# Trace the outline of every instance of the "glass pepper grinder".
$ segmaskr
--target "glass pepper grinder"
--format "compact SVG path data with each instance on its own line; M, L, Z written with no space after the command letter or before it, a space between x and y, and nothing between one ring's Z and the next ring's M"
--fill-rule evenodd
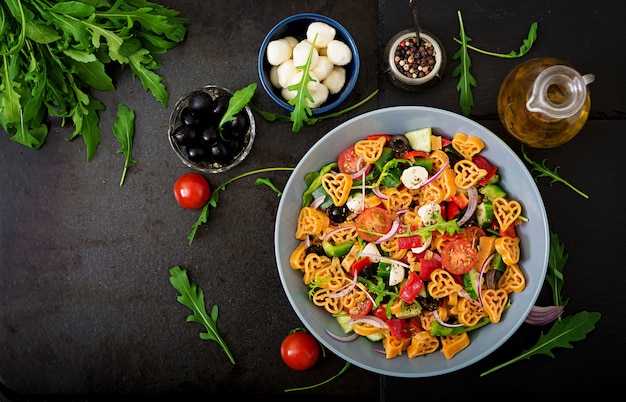
M573 138L585 124L590 110L590 96L587 85L593 82L596 77L592 74L582 75L566 62L555 58L545 57L528 60L515 67L502 82L498 96L498 111L500 119L507 131L520 142L535 148L547 148L559 146Z

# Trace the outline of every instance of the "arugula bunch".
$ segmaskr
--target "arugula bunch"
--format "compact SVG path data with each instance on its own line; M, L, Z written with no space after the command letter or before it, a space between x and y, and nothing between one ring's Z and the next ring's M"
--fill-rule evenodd
M145 0L75 0L71 1L49 0L4 0L0 5L0 123L12 140L33 149L38 149L43 145L48 134L46 118L50 116L60 117L64 126L69 119L75 128L69 140L82 136L87 149L87 161L91 160L101 140L98 113L106 107L89 93L90 89L101 91L114 91L115 87L107 71L109 65L129 66L134 78L138 77L146 91L150 91L159 102L167 107L169 96L161 76L153 71L161 67L155 55L162 54L182 42L185 36L187 19L178 17L179 12Z

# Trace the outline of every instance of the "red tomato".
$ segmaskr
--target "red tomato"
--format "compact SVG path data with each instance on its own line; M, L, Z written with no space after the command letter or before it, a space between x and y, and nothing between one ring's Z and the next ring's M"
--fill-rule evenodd
M366 315L372 311L373 304L371 298L367 298L362 301L358 302L354 307L350 308L346 308L347 313L349 314L351 318L355 319L356 318L360 318Z
M486 233L483 229L478 226L477 226L471 225L473 226L467 226L465 229L465 236L472 244L477 245L481 237L486 235Z
M361 166L357 166L357 162L359 158L357 154L355 153L354 146L348 146L345 150L340 153L338 157L338 167L341 173L352 174L357 172L364 166L365 162L361 162ZM368 174L371 169L371 165L369 165L366 170L364 174Z
M441 253L443 267L452 274L461 275L468 272L476 265L478 258L478 254L476 249L469 240L462 238L458 238L458 239L447 242Z
M297 331L289 334L282 342L280 350L281 356L286 365L292 369L301 371L309 368L313 366L319 358L320 350L317 342L315 338L307 332Z
M209 185L206 179L200 174L195 172L192 172L181 175L174 184L174 196L179 205L187 209L198 209L203 207L208 202L211 193Z
M377 240L391 229L393 222L393 220L385 209L381 207L371 207L366 209L356 217L355 221L357 225L357 229L358 235L368 242L372 242Z

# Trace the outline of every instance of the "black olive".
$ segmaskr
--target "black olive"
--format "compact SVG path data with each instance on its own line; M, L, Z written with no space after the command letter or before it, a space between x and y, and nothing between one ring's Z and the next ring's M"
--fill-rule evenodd
M211 96L207 93L203 91L196 91L189 97L188 106L193 113L197 115L208 112L213 109L214 102Z
M308 248L307 246L306 253L307 255L312 253L322 256L326 255L325 254L325 252L323 248L320 244L311 244Z
M207 148L217 144L219 138L219 134L213 126L209 125L203 129L200 135L200 143Z
M183 146L187 146L191 145L195 143L198 137L197 131L193 128L189 126L181 125L174 130L173 136L177 144Z
M365 278L370 278L378 274L378 264L372 264L370 265L365 267L359 272L359 276L361 276Z
M180 116L182 124L189 126L194 127L200 124L201 120L200 119L197 115L193 113L189 107L186 107L182 109Z
M332 222L336 223L340 223L345 222L350 212L349 208L345 205L340 207L334 205L327 208L326 212Z
M190 161L195 162L200 162L206 159L207 153L206 148L205 148L201 146L193 146L187 148L187 155Z
M232 158L232 154L225 144L222 142L218 142L209 148L210 158L215 162L222 164L229 162Z
M248 131L249 127L249 121L247 116L243 113L238 113L233 120L228 122L224 125L224 129L229 131L233 137L241 137Z
M230 97L229 95L221 95L215 99L215 102L212 109L212 113L215 120L219 122L219 121L225 114L228 108Z
M429 297L417 296L416 300L417 300L423 309L427 311L434 311L438 309L440 305L439 301L431 297Z
M393 135L390 140L389 143L393 151L397 154L402 154L407 152L411 150L410 144L408 138L403 135Z

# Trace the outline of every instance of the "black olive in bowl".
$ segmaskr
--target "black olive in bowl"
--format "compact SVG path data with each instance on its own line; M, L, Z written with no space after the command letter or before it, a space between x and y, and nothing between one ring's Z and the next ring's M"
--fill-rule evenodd
M226 171L241 163L250 152L255 136L255 121L251 110L247 105L233 119L219 127L219 123L227 111L232 92L225 88L209 85L193 91L180 99L175 106L170 116L168 132L169 141L174 151L184 164L193 169L206 173L218 173Z

